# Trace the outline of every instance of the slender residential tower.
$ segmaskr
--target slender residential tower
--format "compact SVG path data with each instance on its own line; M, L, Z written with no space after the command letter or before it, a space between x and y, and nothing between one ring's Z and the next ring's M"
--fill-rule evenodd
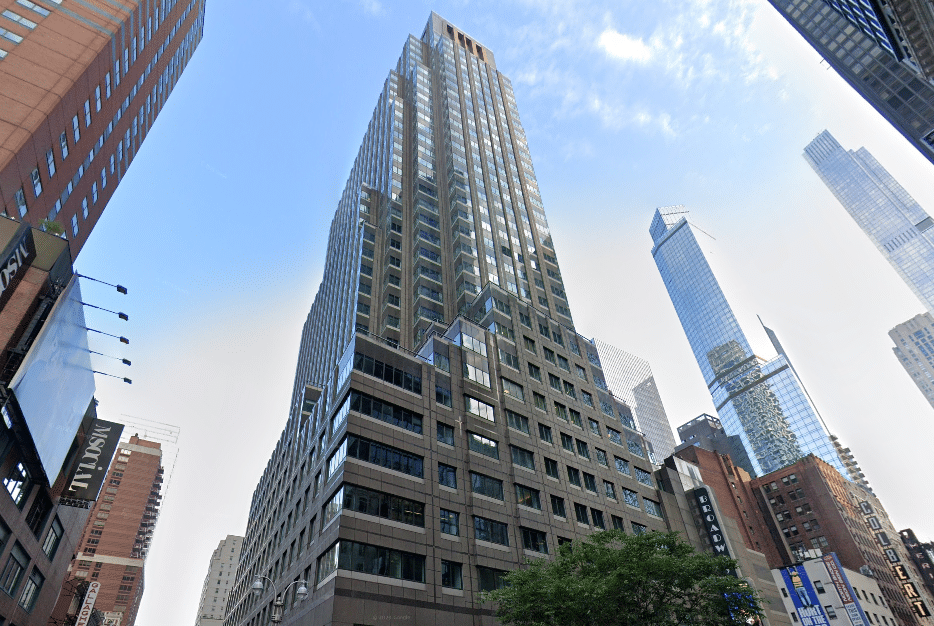
M395 620L416 624L493 624L492 611L476 594L502 585L504 572L556 549L559 544L602 528L620 528L632 533L668 529L665 512L682 510L671 491L659 490L643 436L636 430L631 408L610 395L596 347L576 333L510 80L498 71L494 53L434 13L420 37L410 36L385 83L332 222L323 279L304 327L289 419L253 495L238 569L224 624L262 626L281 618L283 624L369 624Z
M769 0L784 18L788 21L846 82L888 121L928 160L934 162L934 84L930 80L934 67L931 44L931 28L934 21L929 3L912 0L892 0L883 3L865 0Z
M195 626L221 626L224 620L228 597L235 580L234 575L239 564L243 538L238 536L230 535L221 540L212 555L203 586L197 614L195 621Z
M810 453L817 455L846 476L846 471L801 383L783 353L768 361L754 354L695 237L682 206L657 209L649 231L654 241L653 256L710 392L725 432L740 437L756 474L761 475L791 464Z
M2 214L38 227L48 227L46 220L57 222L69 240L72 257L76 257L144 141L202 37L206 0L107 0L103 2L48 0L0 0L0 210Z
M934 313L934 229L934 220L876 160L864 147L854 151L844 149L829 132L824 130L804 149L804 157L825 184L930 313Z

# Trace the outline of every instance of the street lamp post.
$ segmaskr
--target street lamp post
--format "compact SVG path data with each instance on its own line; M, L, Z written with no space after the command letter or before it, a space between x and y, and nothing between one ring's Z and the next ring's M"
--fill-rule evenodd
M300 602L304 601L308 595L308 591L305 580L296 580L291 583L285 588L281 594L277 595L273 605L273 611L269 621L274 624L279 624L282 620L282 612L284 604L283 598L292 586L299 584L296 594ZM261 596L265 589L262 580L264 579L270 582L270 587L274 590L274 582L267 577L258 574L251 588L254 594L257 598Z

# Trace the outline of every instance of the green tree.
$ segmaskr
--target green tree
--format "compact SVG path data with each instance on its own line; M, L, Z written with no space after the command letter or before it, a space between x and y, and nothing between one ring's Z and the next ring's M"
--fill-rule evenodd
M594 533L587 540L561 546L554 560L538 559L525 568L506 574L506 587L483 594L483 601L497 602L496 615L502 623L517 626L711 626L744 625L762 615L761 604L755 592L743 581L730 574L737 564L727 557L696 552L675 533L646 533L635 536L612 530Z
M44 231L49 233L55 235L61 236L65 232L63 227L57 222L52 220L46 219L40 220L40 226Z

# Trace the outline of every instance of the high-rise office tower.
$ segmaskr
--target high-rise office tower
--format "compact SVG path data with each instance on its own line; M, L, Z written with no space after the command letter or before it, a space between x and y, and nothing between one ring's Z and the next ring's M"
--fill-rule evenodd
M920 44L917 38L926 39L926 34L918 35L919 21L908 15L913 0L901 0L895 3L900 7L905 23L899 24L896 16L874 2L856 2L852 0L768 0L780 13L855 90L880 113L927 159L934 162L934 84L925 78L924 72L930 71L930 43ZM914 18L924 14L915 12ZM915 41L914 49L909 39Z
M100 498L93 505L66 582L53 616L57 623L68 623L71 609L79 608L67 592L76 587L79 582L100 583L93 606L103 614L103 618L121 626L133 626L144 591L145 562L150 546L162 499L163 470L161 444L131 435L119 445L106 477Z
M228 598L235 580L234 575L239 564L240 556L243 543L243 537L230 535L221 540L212 555L208 571L204 582L197 615L194 626L221 626L225 617Z
M754 475L751 461L741 438L737 435L726 435L719 418L706 414L702 414L690 421L678 427L677 431L682 443L675 448L677 452L689 447L696 447L723 455L729 455L736 466L743 468L749 475Z
M864 147L854 151L844 149L826 129L818 135L804 150L804 157L838 200L930 313L934 313L934 229L934 221L904 189L873 157Z
M613 394L632 409L636 424L652 446L655 458L659 463L673 453L676 445L670 424L654 379L650 364L643 359L595 338L594 343L597 348L604 373L609 387Z
M741 438L755 473L761 475L785 466L810 453L822 458L845 475L846 471L801 383L784 354L767 361L753 352L720 287L695 237L682 206L657 209L649 231L654 243L652 254L710 392L725 432Z
M265 626L274 616L285 624L367 624L388 619L418 623L491 623L490 607L479 602L476 592L501 585L504 572L598 528L623 528L630 532L667 529L666 506L681 511L672 494L657 487L644 439L634 427L631 409L610 394L595 346L575 332L511 84L497 69L494 53L434 13L420 37L410 36L387 78L331 226L324 275L303 331L290 417L252 497L240 562L224 624Z
M205 0L109 0L96 6L85 2L0 0L0 210L6 215L39 227L46 220L57 221L70 241L72 257L76 256L135 156L202 37Z
M895 345L893 351L896 357L930 404L934 407L934 317L929 313L922 313L903 323L899 324L889 331L889 335Z

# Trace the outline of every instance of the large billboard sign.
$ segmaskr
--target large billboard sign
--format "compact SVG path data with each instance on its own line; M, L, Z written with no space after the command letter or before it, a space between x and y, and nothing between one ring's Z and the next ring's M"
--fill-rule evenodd
M60 471L95 391L94 377L92 373L85 318L78 279L73 277L58 299L9 385L15 395L30 432L46 475L54 482Z
M799 618L801 626L830 626L829 620L820 603L814 588L803 566L792 566L781 569L782 576Z
M68 485L64 494L65 497L91 501L96 499L106 477L109 465L118 445L124 425L96 419L92 423L85 442L80 451L76 466L72 474L69 478Z
M853 626L867 626L870 624L857 599L852 587L844 573L835 553L831 553L822 557L822 561L828 571L831 580Z

